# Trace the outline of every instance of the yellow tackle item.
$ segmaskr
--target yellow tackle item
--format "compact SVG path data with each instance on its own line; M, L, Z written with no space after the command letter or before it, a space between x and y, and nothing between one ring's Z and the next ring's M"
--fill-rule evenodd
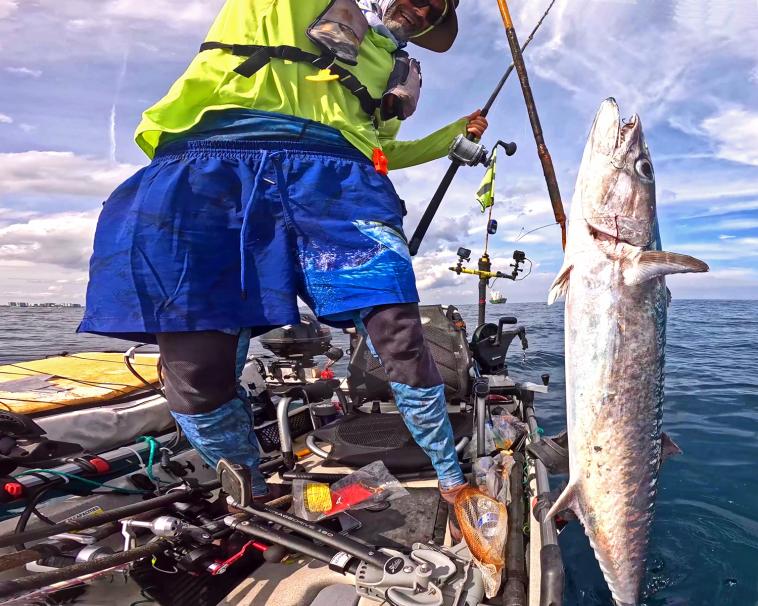
M313 82L326 82L338 80L339 76L337 74L333 74L329 69L320 69L316 75L306 76L306 80Z
M116 399L148 388L126 367L122 353L86 352L0 366L0 408L14 413L25 414L41 413L59 408L73 408L84 405L107 404ZM149 383L158 386L157 354L136 354L131 366Z
M306 482L304 490L304 503L306 508L309 512L320 513L328 511L332 508L332 501L330 487L328 484L310 482Z

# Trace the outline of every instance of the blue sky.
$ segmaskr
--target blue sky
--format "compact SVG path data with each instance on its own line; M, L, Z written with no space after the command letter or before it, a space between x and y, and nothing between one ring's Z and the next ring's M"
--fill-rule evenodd
M547 143L555 163L564 203L568 209L587 132L600 101L614 95L625 115L641 115L656 172L659 216L665 249L697 256L710 264L711 274L674 276L668 282L675 298L758 298L758 5L754 0L559 0L525 56ZM100 204L115 186L146 162L131 138L141 112L163 94L192 57L223 0L0 0L0 300L82 301L93 232ZM520 151L512 158L500 158L495 215L501 226L490 251L497 267L506 269L514 247L525 251L535 267L524 282L496 285L512 300L545 300L548 287L562 260L558 227L548 227L519 239L519 234L552 222L550 207L518 83L512 79L492 110L485 145L500 139L517 141ZM452 52L442 55L416 50L423 67L424 85L419 112L404 125L400 137L413 140L481 106L511 59L495 0L461 0L461 32ZM477 253L482 249L484 221L473 198L483 169L461 169L415 265L419 284L425 302L474 302L476 283L447 270L461 244ZM390 174L410 210L405 231L411 232L448 164L444 160ZM517 28L523 40L548 3L542 0L510 0Z

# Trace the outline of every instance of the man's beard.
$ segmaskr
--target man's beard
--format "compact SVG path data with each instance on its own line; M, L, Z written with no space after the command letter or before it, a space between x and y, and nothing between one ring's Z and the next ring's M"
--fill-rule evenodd
M400 16L400 12L394 3L385 14L382 19L383 23L396 39L403 41L407 41L414 35L418 33L415 28L406 22L403 17Z

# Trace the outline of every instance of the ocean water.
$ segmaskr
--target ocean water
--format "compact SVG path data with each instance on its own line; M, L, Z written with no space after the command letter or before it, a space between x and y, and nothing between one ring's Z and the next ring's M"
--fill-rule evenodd
M664 428L685 453L666 462L662 469L643 606L758 606L758 346L758 301L673 301L669 314ZM538 302L489 307L488 320L496 320L499 315L515 315L527 328L529 347L525 361L516 341L512 347L508 363L513 377L538 382L543 371L551 374L550 393L536 399L539 420L548 435L565 427L562 305L547 306ZM83 312L75 309L24 309L0 308L0 364L38 358L63 352L125 350L125 341L73 333ZM612 606L611 598L587 540L578 523L569 524L559 537L566 568L566 606ZM476 306L459 307L471 327L476 321ZM333 344L346 347L346 336L335 330ZM250 348L253 353L268 355L255 340ZM337 373L345 367L346 359L337 364Z

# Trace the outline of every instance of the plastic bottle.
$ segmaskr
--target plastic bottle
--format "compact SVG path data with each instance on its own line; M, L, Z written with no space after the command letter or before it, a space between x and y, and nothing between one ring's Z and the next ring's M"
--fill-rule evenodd
M486 491L487 474L490 468L494 466L495 462L493 458L489 456L485 456L476 460L472 469L475 484L481 491Z
M504 561L504 549L507 537L508 520L506 506L471 486L461 491L456 498L455 509L462 533L473 556L483 563L501 567Z

